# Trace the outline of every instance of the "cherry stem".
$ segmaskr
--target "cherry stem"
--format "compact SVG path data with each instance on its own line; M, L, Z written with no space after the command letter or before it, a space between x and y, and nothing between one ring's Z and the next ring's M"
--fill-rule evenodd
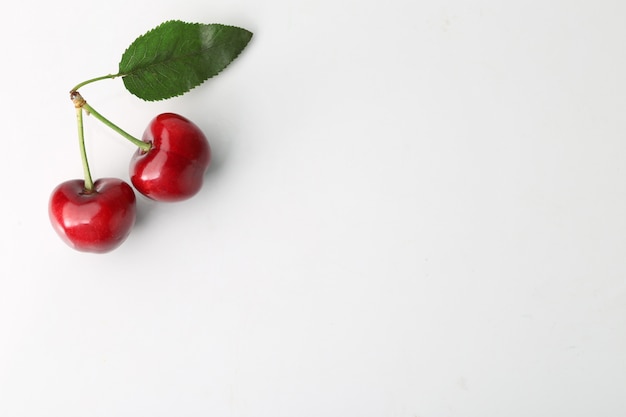
M107 126L119 134L144 151L147 151L151 149L151 144L138 139L126 132L106 118L94 109L89 104L85 103L82 108L87 112L88 116L90 114Z
M112 79L117 77L121 75L119 74L109 74L107 75L98 77L87 80L80 83L75 86L75 87L70 91L75 92L80 88L88 84L98 81L106 79Z
M87 157L84 138L83 119L83 110L80 106L76 106L76 113L78 129L79 144L83 168L84 174L84 187L87 192L93 192L94 186L90 171L89 165Z
M70 93L75 104L86 111L88 115L93 115L97 119L132 143L143 151L146 152L150 150L152 146L151 144L138 139L128 133L103 116L87 103L77 91L74 90Z

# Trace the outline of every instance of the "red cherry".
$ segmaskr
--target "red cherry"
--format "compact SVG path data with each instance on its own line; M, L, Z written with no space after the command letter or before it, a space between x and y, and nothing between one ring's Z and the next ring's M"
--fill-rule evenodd
M193 196L201 189L204 177L210 163L211 153L209 144L205 136L198 126L189 120L179 115L171 113L165 113L157 116L150 122L143 135L142 140L152 144L152 148L147 152L139 149L132 157L130 165L130 174L131 182L140 193L154 200L161 201L178 201L187 199Z
M130 185L120 179L112 178L105 178L95 181L93 190L89 191L85 189L83 180L69 180L56 187L52 193L49 203L49 216L54 229L67 244L77 250L87 252L104 253L112 250L119 246L128 236L136 220L136 200L134 192Z

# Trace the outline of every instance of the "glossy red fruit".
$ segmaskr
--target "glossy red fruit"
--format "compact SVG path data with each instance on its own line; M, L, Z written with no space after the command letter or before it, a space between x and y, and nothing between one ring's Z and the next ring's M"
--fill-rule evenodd
M130 174L131 182L140 193L154 200L169 202L184 200L193 196L201 189L205 174L210 164L211 154L209 143L200 128L189 120L179 115L172 113L165 113L157 116L150 122L143 135L142 140L152 144L152 148L146 152L139 149L132 157L130 165Z
M84 187L84 181L76 179L64 182L55 188L49 201L49 216L54 229L68 245L79 251L99 253L109 252L119 246L128 236L136 220L136 198L133 190L130 185L120 179L112 178L103 178L94 182L94 191L86 191Z

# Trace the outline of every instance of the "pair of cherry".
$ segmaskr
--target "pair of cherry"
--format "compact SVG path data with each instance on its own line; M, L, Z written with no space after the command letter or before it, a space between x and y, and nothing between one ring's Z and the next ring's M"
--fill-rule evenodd
M142 137L142 141L149 145L138 149L131 158L130 167L130 179L134 187L138 192L155 201L171 202L185 200L195 195L201 189L204 177L210 163L211 151L207 139L197 125L182 116L172 113L163 113L154 118L149 124ZM130 233L136 219L136 197L133 188L126 182L117 178L102 178L93 182L92 186L87 187L84 180L69 180L57 186L52 193L49 202L49 216L55 230L68 245L79 251L99 253L109 252L123 243Z

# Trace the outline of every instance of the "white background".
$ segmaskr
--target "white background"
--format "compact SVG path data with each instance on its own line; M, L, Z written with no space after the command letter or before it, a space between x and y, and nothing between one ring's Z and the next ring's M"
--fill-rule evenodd
M2 42L2 129L0 267L0 417L197 417L482 417L625 416L626 408L626 5L623 1L357 0L73 1L17 2L0 15ZM69 89L84 79L116 72L120 55L135 37L167 19L242 25L256 34L245 52L226 71L184 97L148 104L127 93L119 79L86 86L81 92L94 108L137 136L157 113L172 110L192 119L207 133L214 151L214 162L201 193L185 203L162 205L139 199L139 221L124 246L105 256L72 251L54 234L47 216L48 194L59 183L82 175ZM94 177L128 177L127 166L134 147L91 117L86 119L87 144Z

